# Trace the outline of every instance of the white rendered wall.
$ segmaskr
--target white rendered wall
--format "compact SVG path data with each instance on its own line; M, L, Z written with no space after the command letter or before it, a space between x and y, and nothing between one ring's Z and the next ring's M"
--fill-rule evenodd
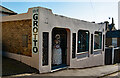
M96 50L101 52L99 53L101 54L93 55L95 54L90 54L91 44L91 40L89 42L90 42L89 49L89 57L85 58L78 59L76 58L72 59L72 33L76 33L76 37L78 34L77 35L78 31L79 30L89 30L90 34L92 34L94 34L95 31L99 31L103 33L101 34L105 34L105 24L97 24L84 21L75 19L62 16L53 14L51 10L45 8L41 8L40 6L39 11L39 39L40 37L39 41L40 47L39 45L40 55L40 63L39 68L40 66L41 73L48 72L52 71L51 70L51 59L52 47L51 45L52 41L51 37L52 39L52 29L56 27L59 28L65 28L70 29L70 48L68 48L70 52L69 51L70 55L70 64L69 68L80 68L89 67L93 66L104 65L104 50L103 52L101 48L101 50ZM49 65L45 66L42 66L42 39L42 33L45 32L49 32ZM91 38L91 36L92 35L90 35L90 40ZM76 54L77 52L77 51L76 49ZM77 50L77 47L76 45L76 47ZM77 44L77 40L76 43ZM78 53L77 55L79 55Z

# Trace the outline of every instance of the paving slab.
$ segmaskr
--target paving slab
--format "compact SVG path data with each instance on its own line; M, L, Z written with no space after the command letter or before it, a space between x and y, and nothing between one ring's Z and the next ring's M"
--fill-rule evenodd
M94 76L98 77L103 76L107 74L109 74L117 71L120 70L119 67L119 65L108 65L104 66L90 68L80 69L71 69L63 70L51 73L41 74L37 74L31 76Z
M45 76L50 77L61 77L59 76L64 77L62 76L66 77L70 76L69 77L77 76L82 78L85 77L91 78L96 77L94 78L99 77L104 77L102 76L107 75L113 73L117 71L120 71L120 66L119 64L111 65L107 65L95 67L80 69L66 69L53 72L49 73L39 74L34 73L37 71L35 70L34 69L29 67L30 66L27 66L22 63L16 61L15 63L15 60L4 58L3 65L3 71L4 75L10 74L11 72L11 76L5 76L2 78L13 78L11 77L16 78L20 78L18 77L22 78L21 77L25 78L28 77L26 78L41 77L47 77ZM20 68L15 67L17 66ZM10 67L11 65L11 69Z
M75 77L82 78L96 78L100 77L109 78L109 76L106 77L105 75L107 75L113 73L117 71L120 71L119 66L118 64L114 65L108 65L96 67L81 69L66 69L50 73L40 74L34 74L36 73L30 74L25 74L13 76L11 76L11 78L35 78L33 77L37 78L41 77L39 78L56 78L59 77L57 78L61 77L63 78L67 77L71 78ZM10 75L9 77L4 77L6 78L10 78ZM119 76L115 77L115 78L119 78L117 77Z

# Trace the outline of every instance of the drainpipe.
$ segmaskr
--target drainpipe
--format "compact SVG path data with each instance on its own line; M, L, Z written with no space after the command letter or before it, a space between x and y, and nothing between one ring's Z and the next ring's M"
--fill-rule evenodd
M114 47L112 47L112 64L114 64Z

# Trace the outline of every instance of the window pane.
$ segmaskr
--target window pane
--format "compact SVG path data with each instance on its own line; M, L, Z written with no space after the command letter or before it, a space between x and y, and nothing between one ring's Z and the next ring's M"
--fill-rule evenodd
M43 32L43 61L42 59L43 63L43 67L44 65L48 65L48 49L49 45L48 47L49 39L49 33L47 32Z
M104 42L105 43L104 37L105 39L105 35L103 35L103 52L104 50L104 44L105 46Z
M75 58L76 50L76 33L73 33L73 37L72 40L73 38L72 47L72 58Z
M102 47L102 33L100 32L95 32L94 37L94 49L101 49Z
M89 32L84 30L79 30L78 33L78 53L81 52L89 51Z
M93 34L91 34L91 54L93 54Z
M117 47L117 38L112 38L112 45L115 47Z

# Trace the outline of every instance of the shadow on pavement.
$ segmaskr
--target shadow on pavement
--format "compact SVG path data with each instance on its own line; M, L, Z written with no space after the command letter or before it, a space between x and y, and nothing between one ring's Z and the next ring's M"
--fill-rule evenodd
M19 74L30 73L38 73L39 71L38 70L27 65L19 61L17 61L13 59L5 57L2 57L2 76L7 76Z

